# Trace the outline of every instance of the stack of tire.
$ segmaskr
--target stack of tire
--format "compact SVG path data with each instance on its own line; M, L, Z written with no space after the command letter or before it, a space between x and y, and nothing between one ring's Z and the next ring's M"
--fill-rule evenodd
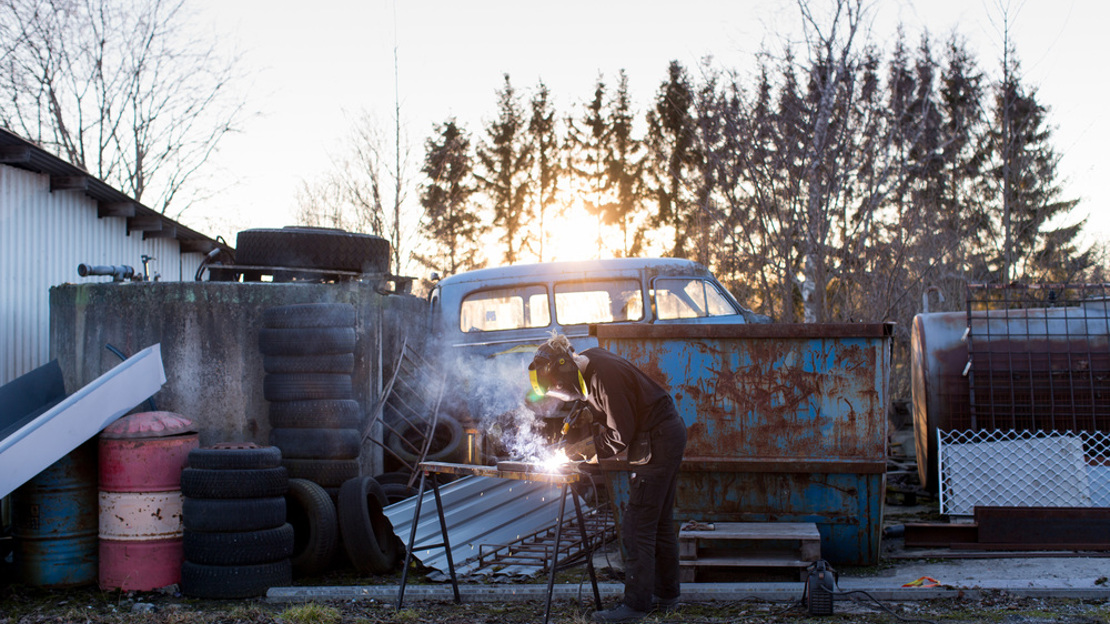
M343 483L359 474L358 458L361 445L359 404L354 399L352 376L354 370L356 338L355 328L356 316L353 305L340 303L319 303L272 307L263 311L263 325L258 339L266 374L263 381L264 398L269 401L270 443L280 449L291 478L308 480L322 486L334 499Z
M225 599L263 596L270 587L291 584L294 535L292 526L286 522L286 495L289 483L287 471L281 464L281 454L277 448L245 444L192 449L188 456L188 465L182 472L184 561L182 565L181 588L183 593L192 597Z

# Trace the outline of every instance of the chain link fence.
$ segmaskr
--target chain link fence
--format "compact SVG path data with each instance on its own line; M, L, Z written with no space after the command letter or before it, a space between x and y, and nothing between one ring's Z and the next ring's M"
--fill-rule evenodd
M1110 507L1110 432L1069 432L1022 430L955 430L938 432L939 501L941 514L957 516L972 516L976 506Z

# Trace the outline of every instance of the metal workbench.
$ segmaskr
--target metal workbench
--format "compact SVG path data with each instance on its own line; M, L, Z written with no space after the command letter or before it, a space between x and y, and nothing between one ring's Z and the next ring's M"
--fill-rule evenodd
M452 558L448 530L437 480L431 475L442 474L461 476L478 476L554 484L561 486L561 498L555 530L555 541L548 573L548 584L546 594L544 624L549 622L555 575L558 562L561 531L565 516L567 494L581 482L583 475L577 472L555 473L507 470L500 470L495 467L441 462L421 462L418 467L421 476L410 534L407 545L397 603L398 609L402 608L412 554L416 548L444 548L446 554L455 603L462 603L454 563ZM417 528L419 522L424 494L429 483L433 491L442 539L441 543L415 545ZM596 607L601 610L602 605L592 558L592 550L578 494L572 496L577 522L582 534L587 567L591 581Z

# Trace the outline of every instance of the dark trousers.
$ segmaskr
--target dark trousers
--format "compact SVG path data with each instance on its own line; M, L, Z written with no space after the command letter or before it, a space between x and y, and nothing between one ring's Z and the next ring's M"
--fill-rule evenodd
M651 432L651 461L645 465L632 467L630 499L622 521L623 540L627 556L625 564L625 588L624 603L634 609L645 612L650 610L653 595L666 600L676 598L680 595L678 543L673 514L677 481L686 441L685 425L676 412L673 418L669 418Z

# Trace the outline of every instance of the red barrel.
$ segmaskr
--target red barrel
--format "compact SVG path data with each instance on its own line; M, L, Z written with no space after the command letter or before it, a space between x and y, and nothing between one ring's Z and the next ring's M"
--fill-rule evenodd
M199 445L198 436L191 420L170 412L143 412L119 419L99 435L99 586L106 590L114 589L147 591L180 582L180 571L183 558L182 496L180 490L180 475L187 462L189 451Z

